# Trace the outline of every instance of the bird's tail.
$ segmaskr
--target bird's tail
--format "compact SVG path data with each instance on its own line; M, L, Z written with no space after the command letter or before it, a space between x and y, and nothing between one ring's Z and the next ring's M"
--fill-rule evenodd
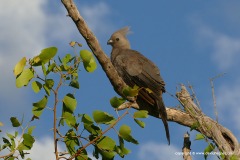
M170 136L168 124L167 119L167 114L165 106L163 101L162 96L157 96L156 101L157 107L158 105L159 113L160 115L165 128L166 136L169 144L170 146Z

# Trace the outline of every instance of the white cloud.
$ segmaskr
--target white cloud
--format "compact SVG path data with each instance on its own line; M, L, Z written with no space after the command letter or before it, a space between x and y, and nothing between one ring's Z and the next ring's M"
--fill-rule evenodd
M9 0L7 1L3 1L3 4L1 4L0 9L1 28L0 33L1 35L0 40L1 46L0 51L1 65L9 64L9 62L16 59L15 57L20 57L23 55L29 55L34 53L34 51L40 50L41 46L45 45L44 37L43 32L44 34L44 26L46 22L44 13L41 7L47 1L41 0L30 1L26 0L20 1ZM7 59L12 58L7 61L2 61Z
M220 70L224 71L238 67L240 63L240 37L239 26L240 28L239 17L240 15L238 7L240 2L235 0L233 3L228 3L224 1L219 2L221 3L216 4L214 8L210 7L204 7L203 10L195 10L190 17L190 20L194 27L195 31L197 34L197 40L201 46L201 48L205 47L207 52L211 54L212 59L217 65Z
M176 154L182 151L180 150L173 146L174 145L169 146L165 144L160 144L153 142L146 142L148 143L141 144L140 149L138 153L138 156L140 160L145 160L150 158L152 160L161 160L165 159L178 160L182 158L182 155L178 155Z
M200 42L204 44L205 45L207 45L212 48L212 58L214 62L218 65L219 69L224 70L230 69L230 68L234 67L239 64L240 60L240 38L235 38L227 35L223 33L219 33L213 30L209 27L203 24L199 23L198 24L198 35L200 39Z
M34 160L46 160L55 159L54 148L54 143L53 139L52 139L49 137L44 137L40 139L38 139L34 142L33 147L29 152L30 153L28 157ZM60 151L64 151L62 147L58 146L58 150Z
M112 28L113 26L109 23L107 18L110 14L111 11L109 7L106 3L100 2L95 4L89 5L80 6L80 10L84 18L89 26L93 31L95 33L109 34L113 30Z
M28 152L30 153L28 157L32 159L33 160L46 160L55 159L54 148L54 142L52 138L48 137L44 137L40 139L36 139L36 140L33 145L33 148ZM65 146L58 145L58 152L64 152L66 151ZM89 158L91 158L93 160L98 160L92 156L91 153L88 153ZM65 145L62 143L57 143L60 144ZM66 155L67 158L70 155Z

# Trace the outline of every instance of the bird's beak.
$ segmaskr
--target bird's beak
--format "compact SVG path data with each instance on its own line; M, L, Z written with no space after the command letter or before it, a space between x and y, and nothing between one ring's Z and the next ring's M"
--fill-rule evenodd
M112 39L109 39L107 42L108 45L111 45L113 43Z

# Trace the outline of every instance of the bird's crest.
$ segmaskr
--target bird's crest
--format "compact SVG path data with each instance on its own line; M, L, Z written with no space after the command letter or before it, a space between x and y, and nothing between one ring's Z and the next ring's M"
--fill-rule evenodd
M115 32L115 33L119 33L125 36L130 33L132 32L130 32L130 28L131 27L127 26L123 28Z

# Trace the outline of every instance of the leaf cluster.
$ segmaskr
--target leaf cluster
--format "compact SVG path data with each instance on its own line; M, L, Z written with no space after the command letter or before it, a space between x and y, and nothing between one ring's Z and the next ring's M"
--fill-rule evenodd
M18 158L19 155L22 159L26 158L24 157L29 154L27 151L31 150L35 141L35 140L32 134L34 129L35 129L35 126L30 126L29 128L28 124L24 129L23 124L23 119L21 122L15 117L11 117L10 120L12 124L12 127L22 130L22 132L20 136L18 131L15 131L14 134L8 133L6 133L6 137L2 137L3 142L4 143L0 145L0 152L4 150L8 150L9 152L9 154L2 156L0 156L0 158L3 158L7 160L13 160L17 158ZM32 160L29 158L27 158L27 160Z
M28 60L25 56L18 62L14 68L14 74L16 78L16 87L20 88L31 84L31 87L34 93L38 94L41 98L32 104L32 112L33 116L31 120L40 119L43 113L46 109L53 111L54 118L53 121L54 126L53 130L54 134L56 160L61 156L65 158L81 160L90 159L87 152L86 148L91 145L94 149L93 152L93 156L97 158L101 157L104 159L112 159L117 155L123 157L131 152L130 150L125 147L125 142L129 142L134 144L138 144L138 142L132 135L131 127L125 124L124 124L119 127L117 125L120 120L127 115L130 108L119 117L115 117L109 113L99 110L93 111L92 116L82 113L77 113L76 109L78 105L77 99L75 97L75 91L80 88L79 79L79 73L81 64L87 72L93 72L97 67L95 59L92 53L87 50L82 50L77 54L67 54L63 57L56 57L58 49L55 47L50 47L42 50L40 54ZM21 156L24 150L30 150L33 146L35 140L32 135L32 128L26 133L22 133L22 140L16 149L20 152ZM148 117L148 111L137 111L131 116L137 124L144 129L145 123L140 119ZM126 97L136 97L140 89L136 85L132 88L130 87L124 88L123 92ZM113 108L117 108L127 100L123 98L114 97L109 101ZM8 135L11 140L4 139L5 143L4 148L16 148L13 139L18 135ZM59 89L66 86L73 89L73 91L66 90L62 99L59 99ZM59 151L58 152L57 143L63 142L66 147L67 153ZM22 125L15 117L11 117L12 126L19 127ZM105 134L110 130L114 130L117 136L117 140ZM53 97L54 101L53 106L49 106L50 97ZM75 50L75 45L82 46L75 42L71 42L70 44ZM59 109L62 114L57 114ZM41 73L40 74L37 68L40 68Z

